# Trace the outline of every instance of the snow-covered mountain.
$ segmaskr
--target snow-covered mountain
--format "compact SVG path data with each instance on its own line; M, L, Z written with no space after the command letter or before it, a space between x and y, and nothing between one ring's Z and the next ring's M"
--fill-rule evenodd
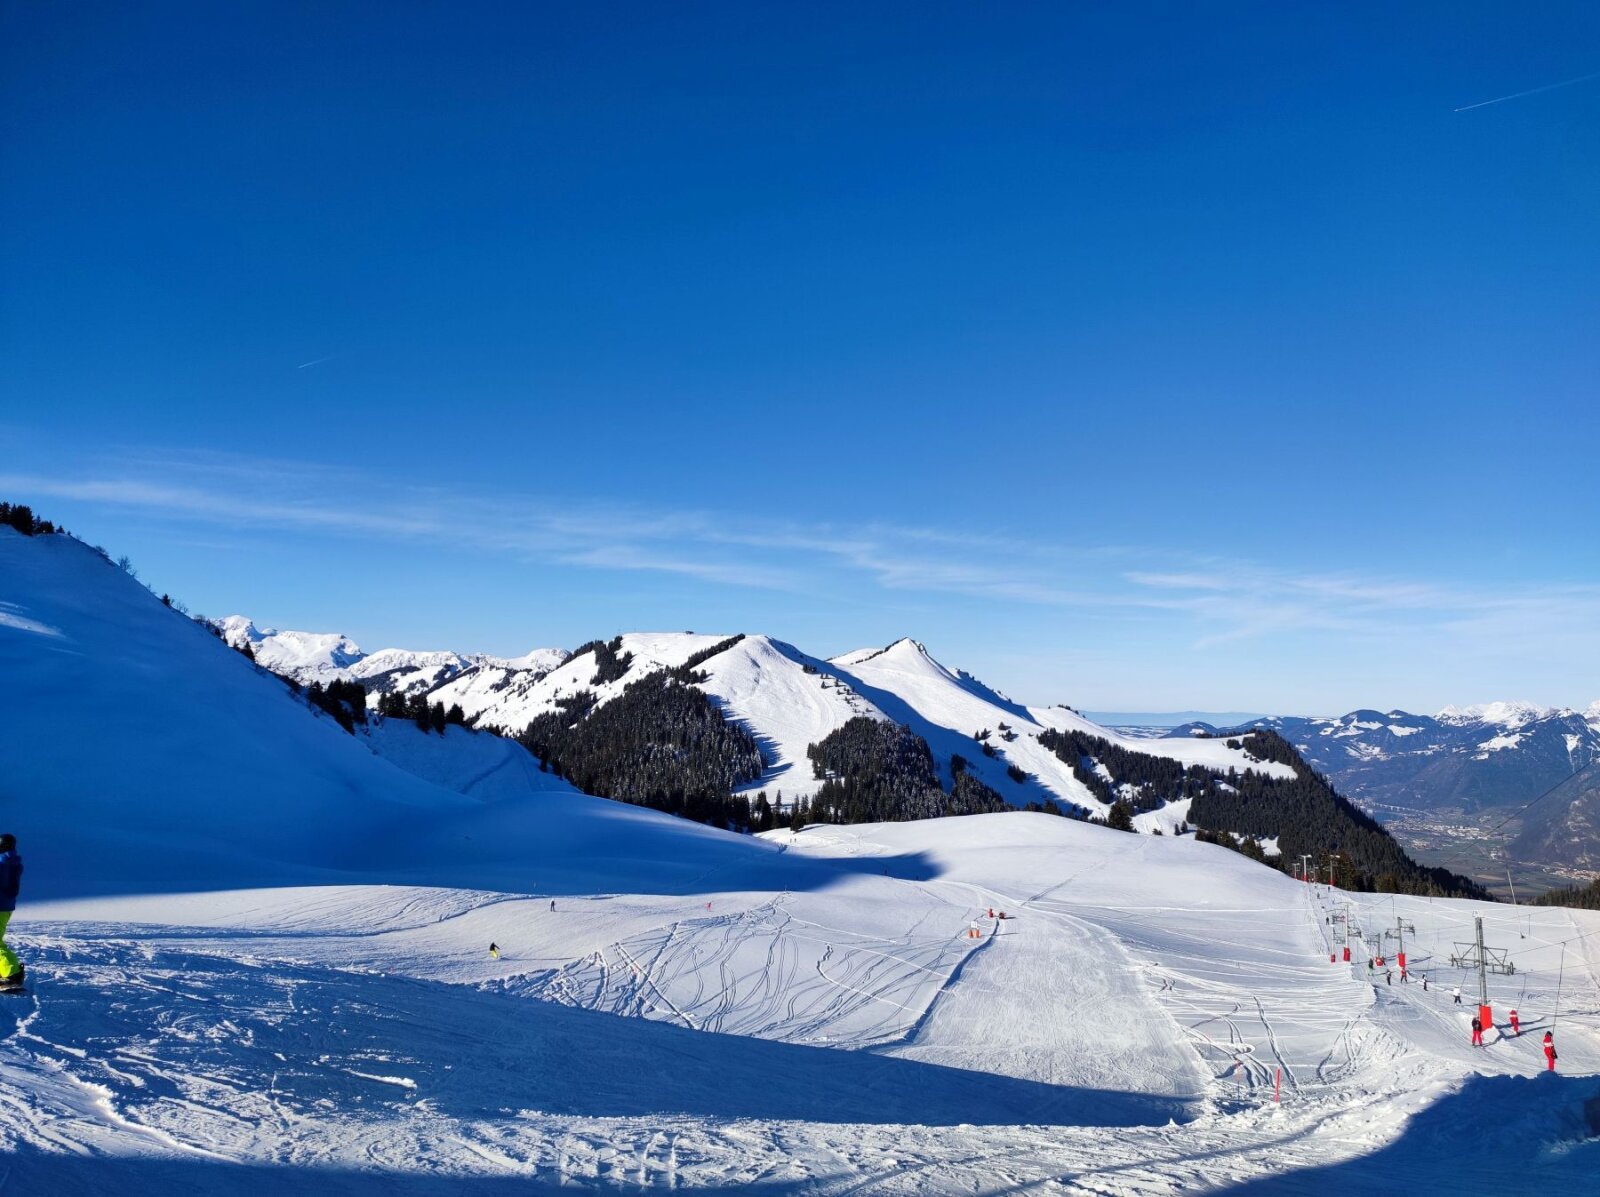
M348 677L349 668L363 658L362 650L350 639L338 633L315 633L258 628L248 617L231 614L215 624L226 642L234 648L249 648L258 663L274 672L304 684Z
M1122 736L1063 707L1028 708L934 659L922 644L908 638L824 660L767 634L625 633L616 642L620 671L606 677L597 651L534 654L533 666L485 659L426 689L431 701L461 706L471 724L515 733L584 691L604 705L648 673L693 665L697 686L715 700L725 715L746 727L761 745L768 769L746 788L792 799L813 794L821 785L806 750L856 716L891 720L915 730L932 748L943 782L950 783L952 758L960 756L973 772L1015 806L1048 799L1103 815L1108 805L1073 774L1073 768L1037 741L1045 729L1076 730L1145 753L1222 771L1251 768L1277 776L1293 775L1289 766L1260 762L1222 740L1150 740ZM1139 816L1150 827L1168 827L1182 810ZM281 632L296 644L327 643L339 638ZM360 668L383 653L345 667L344 675L368 682ZM415 662L428 656L387 651Z
M257 663L303 685L341 680L358 681L369 693L369 705L376 705L377 698L385 693L430 694L452 680L483 671L489 675L479 685L508 685L519 679L533 680L559 665L569 655L560 648L537 648L520 657L508 658L443 651L423 651L389 648L367 654L350 638L338 633L316 633L258 627L249 617L233 615L215 622L225 641L236 648L249 647Z

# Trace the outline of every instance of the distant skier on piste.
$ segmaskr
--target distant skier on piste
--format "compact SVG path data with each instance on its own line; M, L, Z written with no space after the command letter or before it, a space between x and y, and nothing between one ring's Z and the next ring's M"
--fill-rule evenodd
M1556 1068L1557 1055L1552 1032L1547 1031L1544 1036L1543 1043L1543 1049L1547 1062L1547 1071L1554 1072Z
M24 863L16 848L16 840L14 834L0 834L0 988L14 989L23 987L25 977L25 967L4 940L5 933L17 903Z

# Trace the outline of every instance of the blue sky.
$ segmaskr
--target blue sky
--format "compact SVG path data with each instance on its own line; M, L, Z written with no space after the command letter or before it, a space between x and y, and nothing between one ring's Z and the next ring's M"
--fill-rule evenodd
M1093 708L1323 711L1516 697L1579 705L1600 696L1594 389L1600 374L1600 78L1461 113L1456 108L1600 71L1600 14L1590 5L680 5L388 5L11 5L0 29L0 489L138 562L145 579L205 612L348 633L364 644L516 651L634 628L761 629L823 654L909 635L1017 697Z

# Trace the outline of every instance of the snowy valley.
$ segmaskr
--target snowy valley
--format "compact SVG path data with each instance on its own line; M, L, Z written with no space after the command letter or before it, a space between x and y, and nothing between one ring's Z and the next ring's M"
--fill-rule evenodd
M1600 738L1600 701L1582 710L1540 707L1529 702L1499 702L1443 709L1433 716L1359 709L1336 718L1276 717L1256 720L1225 731L1204 723L1185 724L1165 734L1172 736L1234 734L1251 727L1271 728L1289 740L1309 763L1365 809L1382 817L1389 828L1433 863L1466 872L1507 893L1506 869L1513 869L1524 892L1546 888L1550 882L1586 877L1600 868Z

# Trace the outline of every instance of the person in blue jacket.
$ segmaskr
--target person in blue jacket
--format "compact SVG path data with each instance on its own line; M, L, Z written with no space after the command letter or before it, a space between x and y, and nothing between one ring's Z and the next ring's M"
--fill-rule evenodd
M21 984L24 978L24 967L15 954L4 941L5 932L16 906L23 869L23 861L16 849L16 842L14 834L0 834L0 984L14 985Z

